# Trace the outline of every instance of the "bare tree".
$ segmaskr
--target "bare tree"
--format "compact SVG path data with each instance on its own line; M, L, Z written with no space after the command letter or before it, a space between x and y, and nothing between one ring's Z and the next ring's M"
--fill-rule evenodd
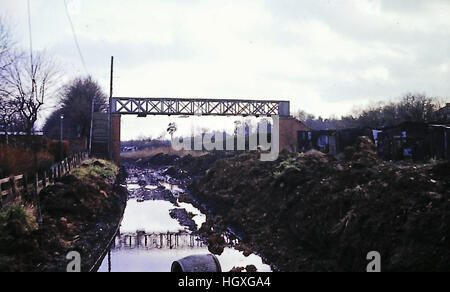
M2 19L0 19L0 130L3 130L5 132L6 144L8 144L8 133L11 129L13 124L17 122L17 116L18 112L10 96L10 92L8 91L8 87L5 81L5 76L7 71L13 63L17 60L17 56L14 51L14 44L9 30L4 23Z
M24 124L25 130L28 135L33 135L36 123L43 108L47 100L54 92L57 75L56 67L50 59L41 54L34 56L33 61L26 58L20 58L6 68L6 72L2 78L5 84L7 94L11 99Z
M3 73L13 60L12 58L13 42L10 34L9 31L2 20L1 18L0 21L0 77L1 77Z
M13 130L19 123L20 118L18 116L19 112L13 101L14 100L9 99L6 95L0 95L0 129L4 131L5 135L5 141L8 146L9 142L9 132Z
M427 97L422 94L407 94L400 99L387 103L381 102L375 103L363 109L357 109L350 115L341 117L340 119L335 117L325 120L320 117L317 118L303 111L297 113L296 118L303 122L312 129L317 130L352 128L362 128L366 127L373 128L382 128L390 126L394 126L404 122L418 122L427 123L436 121L436 111L440 108L441 102L438 98L432 97Z

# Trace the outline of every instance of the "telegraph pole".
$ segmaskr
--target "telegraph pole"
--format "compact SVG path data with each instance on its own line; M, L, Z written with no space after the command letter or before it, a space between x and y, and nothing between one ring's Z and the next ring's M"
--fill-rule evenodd
M94 111L94 98L92 98L91 107L91 117L90 126L89 143L89 155L92 155L92 143L93 129Z
M60 117L60 161L64 160L64 150L63 141L63 128L64 114L61 114Z
M114 63L114 56L112 56L111 59L111 63L110 82L110 90L109 105L108 112L109 110L108 117L108 123L109 127L108 132L108 157L111 161L112 157L111 148L111 139L112 119L112 107L113 87L113 83Z

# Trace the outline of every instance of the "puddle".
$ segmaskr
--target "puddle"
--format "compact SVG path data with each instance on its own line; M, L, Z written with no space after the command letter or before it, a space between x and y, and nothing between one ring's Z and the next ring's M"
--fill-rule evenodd
M128 184L127 187L127 189L131 191L136 190L141 188L141 186L137 184Z
M147 200L140 202L131 195L124 213L119 235L115 239L110 251L103 261L98 271L103 272L170 272L171 266L173 262L187 256L209 254L207 246L196 236L191 234L187 227L183 226L169 215L171 209L183 209L195 215L193 219L199 229L206 220L206 216L191 204L178 202L178 207L172 202L161 200ZM260 272L271 272L270 266L263 263L262 259L256 255L245 257L243 253L232 248L225 248L224 253L218 258L224 272L228 272L234 267L244 267L248 265L255 265ZM178 186L161 182L160 184L175 194L184 191ZM132 192L142 188L138 184L132 183L127 185L128 190ZM159 187L150 185L145 188L149 191L155 190Z
M178 202L180 208L184 208L189 213L191 213L195 215L192 219L193 219L199 229L207 220L206 215L205 215L198 209L192 205L187 203L182 203Z
M110 254L106 257L101 266L98 272L169 272L173 262L188 256L210 254L206 246L197 246L191 247L187 247L168 249L170 248L144 248L122 249L112 249ZM224 252L221 256L217 256L223 271L228 272L234 267L239 266L244 267L251 264L256 266L259 272L271 272L271 268L263 263L260 257L253 255L246 258L243 254L236 250L229 248L225 248Z
M151 201L137 202L137 198L128 200L120 230L121 233L135 233L138 231L143 231L147 233L162 233L183 231L187 228L180 225L176 219L171 218L169 214L170 210L175 208L173 204L167 201L157 200L159 201Z
M173 192L184 192L184 190L179 187L180 186L175 185L165 182L161 182L160 184L168 190L172 191Z

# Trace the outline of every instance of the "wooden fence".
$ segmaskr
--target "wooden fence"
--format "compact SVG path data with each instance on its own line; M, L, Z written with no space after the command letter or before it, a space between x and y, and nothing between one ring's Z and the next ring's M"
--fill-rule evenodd
M52 166L49 171L47 171L40 175L37 173L31 178L26 175L13 176L8 178L0 179L0 208L3 207L3 202L7 199L15 198L19 195L32 193L37 194L44 188L54 184L63 176L81 164L81 163L89 158L88 153L78 153Z

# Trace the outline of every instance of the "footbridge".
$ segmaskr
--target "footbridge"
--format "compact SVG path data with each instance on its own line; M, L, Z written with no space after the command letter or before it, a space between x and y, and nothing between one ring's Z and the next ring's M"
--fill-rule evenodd
M296 151L298 131L309 131L306 126L290 116L290 101L270 100L222 99L172 98L160 98L150 97L146 98L124 97L112 97L110 100L109 113L94 113L92 150L95 155L108 157L119 164L120 158L121 115L133 115L137 117L159 116L163 115L168 116L239 116L271 117L275 116L279 117L279 140L280 150Z
M180 115L219 116L271 116L275 115L282 116L290 116L290 105L289 101L259 100L243 100L221 99L192 99L170 98L112 98L111 111L112 114L131 115L145 116L150 115Z

